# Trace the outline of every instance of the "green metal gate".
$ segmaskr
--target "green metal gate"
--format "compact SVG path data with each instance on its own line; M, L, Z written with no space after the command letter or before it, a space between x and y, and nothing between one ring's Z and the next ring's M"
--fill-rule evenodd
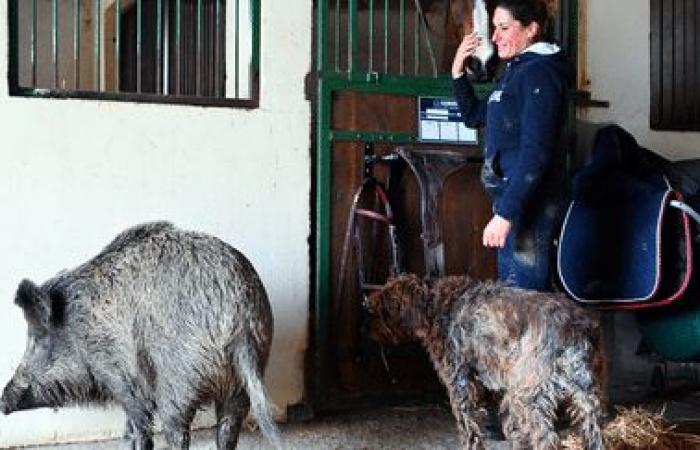
M329 371L331 275L331 211L333 200L332 162L334 144L348 142L390 145L416 144L418 140L417 134L408 132L387 132L368 130L335 130L332 123L333 98L344 93L401 95L408 96L451 96L451 81L447 70L440 70L440 56L430 29L427 12L421 8L449 8L449 2L462 0L316 0L316 28L315 157L315 244L314 291L313 364L309 365L307 393L314 409L326 409L333 399L328 397ZM573 61L575 61L576 37L576 0L561 0L555 34ZM477 93L486 94L491 85L478 85ZM571 101L570 118L575 110Z

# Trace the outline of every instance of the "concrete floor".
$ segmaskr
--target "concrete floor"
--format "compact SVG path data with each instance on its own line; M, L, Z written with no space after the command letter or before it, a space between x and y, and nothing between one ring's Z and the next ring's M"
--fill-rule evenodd
M303 423L282 424L283 441L289 449L310 450L371 450L380 449L393 450L416 449L437 450L458 449L458 443L454 421L445 405L436 404L411 407L388 407L369 410L348 412ZM639 404L654 412L663 411L668 421L678 425L678 430L700 435L700 391L694 389L690 391L681 391L665 397L657 397L651 402ZM130 450L125 441L106 441L54 446L25 447L24 450ZM238 448L243 450L271 448L258 431L245 431L241 436ZM192 450L215 450L213 430L200 430L193 434ZM489 440L486 445L487 450L504 450L510 447L505 442ZM160 436L156 442L156 450L168 449Z
M284 443L291 449L306 450L329 450L352 449L361 450L378 449L397 450L414 449L437 450L458 449L458 442L454 422L447 409L439 405L424 405L426 406L384 408L365 411L348 413L317 419L307 423L285 424L281 425ZM24 450L125 450L130 448L123 440L54 446L24 447ZM258 431L247 431L241 434L238 448L242 450L272 449ZM191 450L216 450L212 430L202 430L194 433ZM488 441L487 450L504 450L509 447L504 442ZM168 449L160 436L156 441L156 450Z

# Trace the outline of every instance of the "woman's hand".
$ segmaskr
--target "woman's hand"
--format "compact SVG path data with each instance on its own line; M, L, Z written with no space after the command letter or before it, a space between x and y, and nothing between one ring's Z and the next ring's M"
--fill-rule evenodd
M479 46L482 38L475 32L465 35L455 53L452 66L452 74L455 79L461 76L464 70L464 65L467 58L473 55Z
M506 219L498 215L494 215L484 229L483 234L483 245L486 247L494 247L503 248L511 228L511 223Z

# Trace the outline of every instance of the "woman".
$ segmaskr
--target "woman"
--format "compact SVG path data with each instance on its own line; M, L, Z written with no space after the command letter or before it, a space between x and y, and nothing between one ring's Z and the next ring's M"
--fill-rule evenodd
M465 124L471 128L486 126L485 162L482 171L482 180L493 201L493 216L483 231L483 245L498 248L498 277L514 286L549 291L549 255L552 226L557 215L558 195L562 190L563 174L559 152L559 136L564 117L564 99L567 83L567 64L558 46L542 41L547 25L547 8L544 2L536 0L498 0L493 17L494 32L492 38L501 60L508 62L489 99L478 101L465 72L465 62L478 48L481 38L475 33L466 35L456 51L452 68L454 92Z

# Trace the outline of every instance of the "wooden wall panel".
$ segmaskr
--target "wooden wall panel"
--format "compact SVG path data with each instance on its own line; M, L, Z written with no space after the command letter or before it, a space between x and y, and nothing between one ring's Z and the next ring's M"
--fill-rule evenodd
M482 242L482 231L492 216L491 204L483 187L480 180L480 165L470 164L453 175L446 181L442 201L443 233L445 245L446 270L448 274L462 274L466 273L478 279L496 279L496 250L484 248Z
M335 93L333 101L332 122L334 130L351 130L375 132L383 131L390 132L416 132L417 103L415 97L383 94L364 94L347 91Z
M362 297L357 282L357 265L354 251L350 251L345 263L343 285L339 286L342 253L353 196L363 179L363 157L365 145L361 142L335 142L332 149L331 273L330 342L332 358L330 395L340 399L374 398L395 399L442 395L443 391L423 350L414 343L384 348L366 336L366 317L362 308ZM493 252L481 247L481 230L490 217L490 203L479 181L480 165L474 164L454 173L445 183L440 209L443 225L447 273L454 274L469 272L481 278L495 278L495 261ZM332 122L334 131L383 132L415 132L417 124L416 97L343 92L335 95ZM387 185L403 252L403 261L407 271L421 274L425 272L421 237L419 187L414 175L402 159L390 164L375 164L372 170L373 176ZM385 280L388 258L385 226L377 226L377 239L367 239L365 260L373 265L372 276L381 281ZM388 154L395 150L396 144L373 143L374 154ZM442 146L451 151L460 150L476 155L480 149L454 146Z

